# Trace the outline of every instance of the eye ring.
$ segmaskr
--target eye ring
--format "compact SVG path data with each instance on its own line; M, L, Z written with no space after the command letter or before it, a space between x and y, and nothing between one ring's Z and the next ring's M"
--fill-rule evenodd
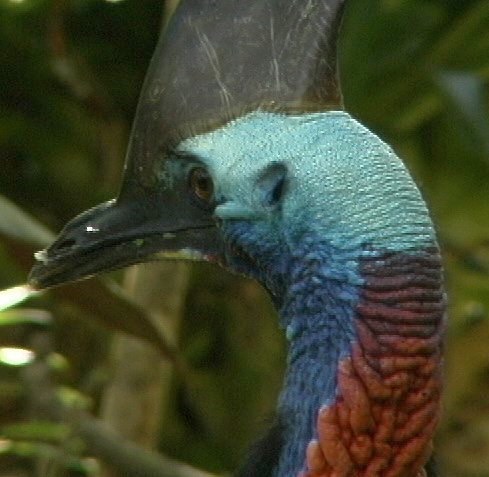
M214 188L212 180L207 170L202 167L196 167L191 170L189 176L189 185L192 192L198 199L206 203L210 203L213 198Z

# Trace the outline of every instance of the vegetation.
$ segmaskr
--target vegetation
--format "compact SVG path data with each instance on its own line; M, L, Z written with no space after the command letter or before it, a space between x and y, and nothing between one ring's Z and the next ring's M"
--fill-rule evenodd
M265 426L263 418L272 412L282 373L284 346L271 306L263 291L254 283L202 264L145 266L34 295L22 288L10 289L25 282L33 252L45 246L68 219L87 208L117 194L129 130L142 81L160 29L165 5L159 0L0 0L0 290L0 323L0 475L75 476L122 475L118 469L154 465L155 475L205 475L174 460L217 474L234 470L249 444ZM342 77L347 108L400 152L419 182L437 223L445 258L449 303L445 412L436 445L448 477L489 477L489 75L489 2L482 0L351 0L344 26ZM106 429L107 425L139 444L135 448ZM159 454L141 451L155 448Z

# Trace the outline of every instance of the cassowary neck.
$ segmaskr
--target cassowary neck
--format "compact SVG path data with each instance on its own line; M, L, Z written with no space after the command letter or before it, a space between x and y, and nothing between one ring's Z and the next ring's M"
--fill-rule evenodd
M355 304L358 300L361 281L358 272L358 262L359 250L339 250L313 240L306 240L294 252L289 271L289 279L284 291L280 312L281 320L289 342L287 368L283 390L279 399L278 412L284 431L283 445L276 475L297 475L299 471L305 468L305 450L310 440L315 437L317 414L322 405L334 404L337 384L336 377L338 362L349 355L351 343L355 340L354 320Z
M293 251L279 297L281 321L289 340L288 363L284 386L278 405L278 419L282 431L281 446L273 475L294 477L303 472L306 477L341 475L383 475L391 477L416 477L431 453L431 439L437 422L441 388L441 348L444 304L441 283L440 257L435 246L414 252L371 251L364 248L340 249L319 241L305 239Z

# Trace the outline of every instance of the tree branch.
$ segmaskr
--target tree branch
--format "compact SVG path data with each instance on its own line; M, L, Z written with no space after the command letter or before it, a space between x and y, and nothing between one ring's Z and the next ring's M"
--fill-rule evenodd
M65 424L71 429L72 437L80 439L83 443L87 454L101 459L106 464L122 475L133 477L213 477L212 474L196 469L190 466L163 456L155 452L147 451L117 435L105 426L102 421L94 418L85 411L74 406L69 406L61 399L56 387L50 366L47 362L48 354L45 349L45 340L36 338L33 347L37 356L35 360L23 370L22 376L28 396L30 408L38 418L48 419ZM42 350L36 349L43 346Z

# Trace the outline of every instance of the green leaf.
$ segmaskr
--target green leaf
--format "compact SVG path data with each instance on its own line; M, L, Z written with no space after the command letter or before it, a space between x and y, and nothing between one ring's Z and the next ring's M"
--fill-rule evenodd
M88 410L93 404L90 398L73 388L66 386L60 386L57 390L57 394L64 406L68 408L82 410Z
M29 243L37 247L41 248L45 247L54 240L54 235L44 226L5 197L0 195L0 234L14 239Z
M52 314L44 310L25 308L20 308L1 312L0 313L0 326L6 326L26 324L47 325L51 324L52 320Z
M5 438L17 441L39 441L55 443L61 443L69 436L69 429L66 425L47 421L30 421L28 422L19 423L3 426L0 430L0 434Z
M0 310L4 310L11 307L16 305L24 301L30 297L38 293L30 288L28 285L21 285L5 289L0 291Z
M0 455L5 454L15 455L20 457L33 459L38 458L44 461L49 460L73 471L87 475L98 475L99 466L91 459L82 459L77 456L69 455L64 448L60 449L53 445L39 442L26 441L4 440L0 446Z

